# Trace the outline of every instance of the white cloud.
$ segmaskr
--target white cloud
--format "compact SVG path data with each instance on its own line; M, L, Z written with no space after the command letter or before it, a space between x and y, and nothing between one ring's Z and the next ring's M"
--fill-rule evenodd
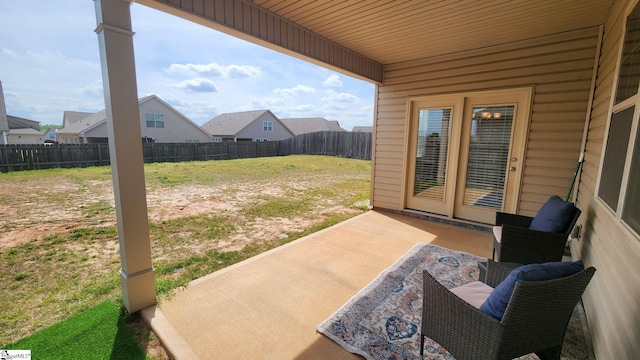
M341 93L336 92L332 90L329 90L325 92L327 95L321 99L324 102L330 102L353 103L357 103L361 100L358 97L352 94L343 92Z
M85 86L81 88L81 93L88 96L95 98L103 98L104 96L104 89L101 81L96 81L95 83Z
M323 83L324 86L327 87L341 87L344 85L337 74L331 74Z
M244 65L232 65L224 66L214 62L207 64L171 64L166 70L169 74L173 74L189 76L197 75L198 76L204 76L217 77L229 79L234 79L255 77L261 74L261 70L258 66Z
M304 94L314 93L315 89L311 87L303 85L298 85L292 88L279 88L272 90L273 93L278 95L289 96L298 96Z
M2 54L5 55L12 57L16 57L18 55L13 50L5 48L2 48Z
M218 90L216 85L213 81L206 79L200 78L196 78L198 79L193 79L182 82L179 87L190 92L217 92Z

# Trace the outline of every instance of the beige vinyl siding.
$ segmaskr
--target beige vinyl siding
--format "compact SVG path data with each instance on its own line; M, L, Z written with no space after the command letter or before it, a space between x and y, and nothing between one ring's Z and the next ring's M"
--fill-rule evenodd
M620 0L616 2L609 15L604 30L604 37L596 83L595 94L586 145L585 161L579 184L577 204L583 211L585 215L578 220L583 226L583 235L580 240L571 242L572 255L583 258L587 264L595 266L598 270L583 298L597 359L628 359L637 358L640 351L640 301L640 274L639 270L640 256L640 239L626 230L597 198L597 184L606 133L607 123L610 117L610 108L619 57L627 6L633 6L635 1Z
M566 195L579 156L588 104L598 36L598 27L573 32L456 54L385 66L384 84L379 86L377 96L375 167L372 201L375 207L402 210L404 205L402 176L404 169L405 134L407 121L407 99L411 96L464 92L535 85L528 146L518 212L529 215L534 214L551 194Z

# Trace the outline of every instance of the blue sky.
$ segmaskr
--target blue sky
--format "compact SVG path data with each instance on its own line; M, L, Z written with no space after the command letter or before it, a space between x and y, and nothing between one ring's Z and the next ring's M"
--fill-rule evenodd
M329 120L337 120L347 131L358 125L372 125L374 85L241 40L138 4L134 2L131 7L135 56L139 97L156 94L194 122L202 124L220 113L268 109L280 118L305 117L323 117ZM94 2L90 0L22 0L0 2L0 75L8 114L38 121L44 124L61 124L64 110L94 112L104 109L97 34L93 33L96 26Z

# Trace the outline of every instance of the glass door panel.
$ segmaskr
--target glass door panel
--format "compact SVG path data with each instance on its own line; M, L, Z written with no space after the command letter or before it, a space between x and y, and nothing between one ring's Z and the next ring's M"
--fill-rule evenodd
M451 109L420 109L418 116L418 129L416 142L417 144L415 152L415 168L413 192L413 196L434 200L444 201L445 197L444 189L447 166L447 161L451 113Z
M471 127L469 135L469 149L463 203L465 205L482 207L497 210L501 210L503 206L504 189L506 173L510 150L510 143L514 113L514 106L495 106L491 107L474 107L472 111Z

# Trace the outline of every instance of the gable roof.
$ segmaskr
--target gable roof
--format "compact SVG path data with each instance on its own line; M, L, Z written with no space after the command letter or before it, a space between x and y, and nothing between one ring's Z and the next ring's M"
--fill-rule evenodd
M65 111L65 116L69 115L68 120L72 120L69 125L62 128L57 131L58 134L83 134L105 123L106 123L106 110L104 109L96 113L88 113L90 116L81 117L81 115L87 113ZM203 129L157 96L154 94L139 98L138 104L141 105L146 102L153 99L157 100L172 111L174 112L186 121L204 133L207 133Z
M106 121L106 110L102 110L98 112L90 115L81 119L76 119L76 121L58 130L58 134L82 134L98 126Z
M43 136L44 134L43 132L36 130L32 128L18 128L16 129L10 129L8 133L8 134L13 135L34 135Z
M40 122L36 121L9 115L7 115L7 118L9 129L23 129L30 128L37 131L40 131Z
M352 132L372 132L373 130L373 126L355 126L352 128Z
M64 111L63 116L63 124L62 122L63 127L70 125L87 117L93 114L94 113L88 112L68 111Z
M270 110L256 110L254 111L250 111L230 113L223 113L213 118L202 125L202 128L211 134L216 135L224 135L233 136L239 132L264 114L268 114L275 120L280 121Z
M316 117L314 118L297 118L281 119L281 122L287 126L293 133L295 135L314 132L325 131L347 131L339 126L338 121L330 121L320 117Z
M0 82L0 132L5 131L5 132L9 130L8 120L7 116L5 103L1 80Z

